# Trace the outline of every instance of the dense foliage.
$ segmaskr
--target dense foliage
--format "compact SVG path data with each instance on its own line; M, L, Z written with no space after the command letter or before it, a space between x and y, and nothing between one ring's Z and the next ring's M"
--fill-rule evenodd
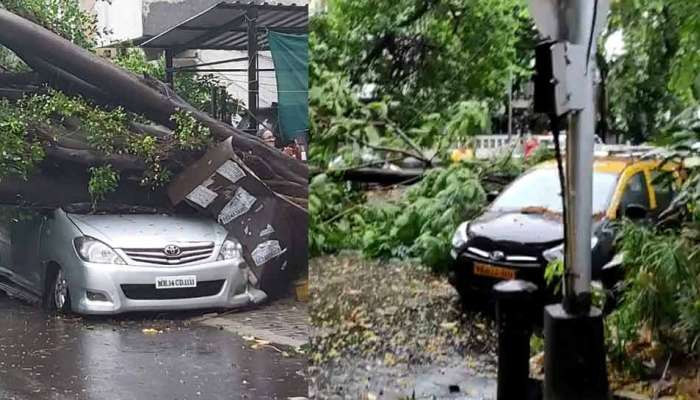
M466 144L472 136L488 132L489 127L488 108L485 102L475 101L458 102L449 107L444 116L438 113L431 113L418 116L412 128L403 129L397 110L402 107L402 103L383 99L366 103L360 101L352 90L349 82L338 73L322 72L322 79L317 80L317 85L311 88L310 97L310 115L314 147L311 147L311 161L320 166L324 166L337 157L342 157L348 166L361 160L359 152L371 149L397 154L389 149L400 150L403 154L423 158L423 149L431 149L440 156L446 156L446 150L460 143Z
M97 29L97 22L95 17L81 10L79 2L74 0L0 0L0 6L14 13L34 21L82 47L92 50L96 45L96 39L100 33ZM28 70L27 66L9 50L0 45L0 71L4 69L13 71Z
M605 77L608 94L609 116L608 122L612 131L638 141L649 139L659 134L673 117L687 107L698 104L700 87L700 2L681 0L651 0L647 1L615 0L612 4L612 9L609 20L608 35L621 35L624 45L624 52L616 58L613 53L599 59L599 63Z
M179 112L172 117L176 127L172 138L159 138L152 135L135 133L130 122L147 122L142 116L127 112L121 108L106 108L96 105L85 99L45 88L17 102L0 101L0 179L9 176L19 176L26 179L45 157L43 146L47 141L81 140L104 155L130 155L140 158L146 165L141 184L152 187L162 186L170 180L172 173L163 163L170 152L178 150L196 151L205 148L211 140L209 130L201 125L187 112ZM94 49L98 35L94 17L80 10L78 2L70 0L39 0L25 1L3 0L0 4L9 10L37 22L86 49ZM209 107L214 89L224 92L223 87L213 76L184 72L176 75L176 89L191 104L203 110ZM117 64L137 74L160 79L164 74L164 60L148 61L141 50L127 50L116 60ZM98 201L118 187L119 173L109 163L90 169L89 193ZM30 69L7 49L0 47L0 70L13 71L25 71ZM237 110L238 103L228 96L227 101L232 113Z
M84 48L91 49L96 45L96 39L98 34L96 17L81 10L80 2L72 0L1 0L0 4L9 11L32 20Z
M625 278L621 286L622 298L618 307L607 322L609 347L613 360L628 371L639 373L647 372L649 366L657 368L671 357L686 354L700 356L700 146L700 114L696 108L676 117L665 134L672 144L669 159L682 160L684 167L685 179L676 189L675 199L654 225L625 224L619 238L619 249L624 255ZM659 179L671 179L662 175Z
M510 72L516 77L527 75L526 68L530 59L535 33L524 2L516 0L448 0L426 1L404 0L388 2L377 2L369 0L336 0L330 2L328 13L314 20L312 37L313 61L323 66L324 71L343 71L353 84L373 83L379 86L379 92L401 103L401 122L407 126L412 117L425 113L444 112L455 102L477 99L487 99L497 102L504 98Z
M84 138L91 147L106 155L133 155L143 160L146 166L142 182L146 186L159 186L168 182L172 173L161 164L169 152L175 149L200 150L207 146L211 137L208 129L198 124L190 114L182 111L173 117L176 127L173 137L164 139L135 133L130 127L130 122L141 118L120 108L107 110L78 97L66 95L48 88L46 92L29 96L17 103L0 102L0 121L2 153L0 159L1 170L0 177L16 175L26 178L44 157L42 141L59 141L79 137ZM118 181L109 165L91 169L92 178L89 184L90 193L97 199L116 188Z
M350 248L361 250L365 256L383 258L416 258L437 270L446 268L450 239L458 224L480 212L493 185L488 179L494 174L501 174L501 185L522 171L523 164L510 158L496 163L468 162L449 165L449 151L458 145L468 144L473 136L489 132L493 107L504 98L509 71L522 75L531 48L518 47L532 38L532 26L521 2L464 1L424 2L403 1L369 5L364 2L334 1L328 13L314 19L311 37L312 47L310 107L312 141L310 162L324 173L312 179L310 187L310 232L311 254L317 255ZM401 193L362 193L361 188L341 179L344 170L362 166L379 166L407 157L418 159L426 165L441 163L448 166L428 171L417 184ZM366 101L360 98L359 89L365 82L379 85L378 96ZM508 25L500 30L493 28Z
M40 143L35 140L27 140L27 135L26 124L20 110L15 107L5 100L0 100L0 150L0 179L13 175L26 178L32 170L38 161L44 158L44 152Z
M390 258L416 259L437 271L445 271L449 261L450 239L459 224L478 215L486 204L486 193L500 188L530 165L511 159L506 159L493 162L464 161L445 168L438 168L428 171L420 182L404 190L380 191L372 194L364 193L348 182L335 181L327 174L317 175L310 183L310 252L312 256L348 249L360 250L366 257L386 259Z
M655 367L673 353L700 355L700 251L700 241L675 231L628 224L623 231L621 249L625 255L626 278L623 283L621 304L608 319L608 339L613 360L633 372L641 373L644 362L653 361Z

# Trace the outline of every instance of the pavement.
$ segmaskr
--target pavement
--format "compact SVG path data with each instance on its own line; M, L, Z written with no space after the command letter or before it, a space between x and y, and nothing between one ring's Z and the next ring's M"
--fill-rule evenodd
M81 317L65 318L46 315L39 307L25 304L0 294L0 400L81 400L104 399L108 400L267 399L303 399L308 396L307 371L307 356L296 348L303 345L300 338L304 329L305 307L291 300L233 313L214 314L202 312L155 314L133 314L115 317L85 318ZM296 322L287 324L277 310Z
M311 368L312 382L309 390L313 398L332 400L376 399L387 400L405 400L409 399L424 400L496 400L496 383L494 371L484 371L485 360L475 358L452 357L448 360L421 365L399 365L387 366L380 360L368 360L356 357L351 357L322 367L327 371L323 373L314 372L315 367Z
M203 325L222 329L238 335L248 337L252 336L270 342L296 348L301 348L309 343L309 319L308 306L291 298L285 298L250 309L234 310L219 314L207 314L193 320Z

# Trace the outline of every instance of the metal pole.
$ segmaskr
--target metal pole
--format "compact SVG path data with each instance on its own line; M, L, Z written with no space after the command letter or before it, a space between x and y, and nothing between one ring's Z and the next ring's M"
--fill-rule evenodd
M568 82L573 89L582 93L583 109L571 113L568 133L566 139L566 192L567 212L566 221L567 229L566 236L569 241L566 245L565 256L566 275L564 308L571 313L585 313L589 310L591 301L591 260L592 168L593 160L595 119L592 86L592 66L595 61L595 38L591 31L597 1L585 0L573 0L565 2L562 21L565 25L561 28L567 35L570 43L589 46L584 78Z
M501 281L493 287L496 299L496 314L498 334L498 363L497 386L497 400L518 400L530 397L531 386L529 376L530 338L532 334L534 317L533 309L534 303L534 297L538 287L532 283L520 280Z
M512 108L513 92L513 76L512 71L509 71L508 92L508 144L510 145L512 140L513 122L513 112Z
M211 97L210 106L211 107L210 114L215 117L218 109L217 100L218 102L218 87L214 86L211 88L210 95Z
M591 242L594 127L593 70L597 37L606 19L610 0L531 0L531 11L542 36L548 40L539 49L541 77L553 76L553 87L542 86L543 81L539 81L542 108L551 110L555 119L567 114L569 121L569 128L567 133L565 162L566 178L564 193L566 204L565 261L566 273L563 304L546 305L544 312L545 363L544 400L606 400L610 398L605 355L603 320L601 311L591 305Z
M165 49L165 65L166 69L165 74L166 74L165 79L166 83L172 88L174 88L174 74L173 65L174 51L171 49Z
M251 124L251 129L258 126L256 120L258 112L258 100L259 84L257 76L258 57L257 50L257 35L256 22L258 13L256 8L252 6L248 8L246 16L248 27L248 57L249 61L248 72L248 106L252 117Z
M230 120L227 120L227 92L226 88L221 88L220 91L220 104L221 114L219 119L223 122L230 124Z

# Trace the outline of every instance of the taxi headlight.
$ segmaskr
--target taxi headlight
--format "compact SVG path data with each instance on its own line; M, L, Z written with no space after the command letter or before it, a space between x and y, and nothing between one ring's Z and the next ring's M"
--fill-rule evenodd
M469 222L467 221L460 224L453 235L452 241L452 245L453 249L459 249L463 247L467 242L469 238L468 232L468 228Z
M564 245L563 243L559 245L544 251L542 254L545 259L550 262L557 260L564 260ZM592 251L598 243L598 239L594 234L591 238L591 249Z

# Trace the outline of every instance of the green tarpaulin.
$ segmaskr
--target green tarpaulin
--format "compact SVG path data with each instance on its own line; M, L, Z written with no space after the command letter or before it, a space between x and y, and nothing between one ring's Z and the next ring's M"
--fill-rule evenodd
M268 37L276 74L278 98L278 116L282 135L287 142L306 133L309 128L308 111L308 94L309 82L308 77L309 73L308 68L309 59L308 48L308 34L287 34L269 31Z

